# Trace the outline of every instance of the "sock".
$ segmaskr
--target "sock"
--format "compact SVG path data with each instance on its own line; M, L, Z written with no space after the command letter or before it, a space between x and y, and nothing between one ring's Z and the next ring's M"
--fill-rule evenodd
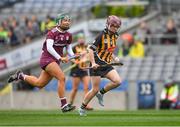
M80 108L82 109L85 109L87 105L83 103L82 104Z
M62 97L64 98L60 98L61 104L61 108L63 108L67 103L66 97Z
M103 87L100 91L101 94L105 94L106 92L104 88Z

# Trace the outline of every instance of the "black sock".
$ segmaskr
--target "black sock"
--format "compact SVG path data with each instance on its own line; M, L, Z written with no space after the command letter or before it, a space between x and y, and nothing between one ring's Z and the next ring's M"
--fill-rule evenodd
M82 102L81 109L85 109L87 105L83 103Z
M101 94L105 94L106 92L104 88L103 87L100 91Z

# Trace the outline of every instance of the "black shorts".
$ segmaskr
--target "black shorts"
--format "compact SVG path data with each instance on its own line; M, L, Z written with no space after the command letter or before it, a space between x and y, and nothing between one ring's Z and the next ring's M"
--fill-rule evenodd
M90 76L98 76L105 77L105 75L109 72L114 69L111 65L108 65L104 67L100 67L96 69L90 69ZM96 56L95 55L95 60L96 64L102 65L107 64L106 62L102 61Z
M77 67L73 67L75 68L71 69L70 76L73 77L81 77L88 76L88 70L83 70Z

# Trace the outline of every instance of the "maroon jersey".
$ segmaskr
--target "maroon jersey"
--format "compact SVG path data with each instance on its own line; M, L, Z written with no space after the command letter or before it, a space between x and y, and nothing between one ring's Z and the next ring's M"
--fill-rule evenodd
M61 56L63 56L63 48L70 44L72 41L72 34L71 34L68 32L63 33L63 32L58 31L58 30L56 27L54 28L47 33L46 39L43 45L43 49L44 55L49 55L47 56L54 57L47 51L46 42L47 44L46 40L49 39L55 40L54 41L53 47L57 53Z
M57 28L57 27L54 28L47 33L46 39L43 45L42 51L43 50L40 61L41 68L45 69L44 68L50 63L54 61L56 62L60 61L58 60L52 55L47 51L46 40L49 39L55 40L54 41L53 47L57 53L61 56L63 56L63 48L70 44L71 44L72 40L72 34L68 32L60 32Z

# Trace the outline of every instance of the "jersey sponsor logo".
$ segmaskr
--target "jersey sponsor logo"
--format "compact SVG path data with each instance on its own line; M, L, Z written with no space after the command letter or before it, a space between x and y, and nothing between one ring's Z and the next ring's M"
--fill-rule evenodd
M60 34L59 36L60 38L64 38L64 35Z
M63 47L67 45L67 44L54 43L53 45L55 46L59 46Z
M67 40L65 41L68 41L70 37L68 36L60 35L55 37L55 42Z
M114 52L114 51L116 47L117 46L113 46L109 48L106 50L109 52Z
M55 40L54 44L57 44L59 42L63 42L65 40L62 38L57 37L59 38Z

